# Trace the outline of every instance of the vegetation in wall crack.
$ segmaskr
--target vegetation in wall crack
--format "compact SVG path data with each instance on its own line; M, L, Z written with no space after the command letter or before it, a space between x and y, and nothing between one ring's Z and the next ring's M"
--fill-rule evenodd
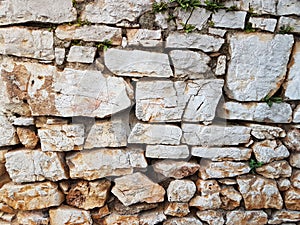
M170 0L170 2L176 2L179 6L181 9L186 10L191 10L201 6L200 0Z
M91 23L89 21L85 20L84 21L79 18L78 19L76 23L77 24L75 25L80 27L86 25L91 25Z
M286 26L281 26L279 30L279 34L284 34L291 33L294 29L294 28L288 25Z
M207 0L203 2L206 4L206 9L214 13L218 11L220 9L225 9L225 6L222 4L218 2L220 1L212 0L214 1L210 0Z
M258 161L254 159L250 159L249 164L251 170L249 171L254 174L256 171L256 169L264 165L263 164L262 162L258 162Z
M103 50L106 51L107 49L112 47L112 41L110 40L105 39L104 41L96 45L96 46L99 50Z
M232 11L237 11L240 9L236 6L238 5L233 5L233 6L226 8L226 10L227 12Z
M191 24L187 24L181 23L182 27L183 25L183 30L187 33L189 33L193 31L193 29L194 31L196 27L195 26Z
M245 26L245 32L249 33L254 32L255 32L255 30L252 26L252 23L251 22L247 22Z
M208 26L210 27L214 27L215 25L215 23L214 22L210 20L209 22L208 20Z
M152 4L152 9L153 13L163 12L167 10L168 8L168 3L164 2L160 2L158 3L156 2Z
M273 103L280 103L284 100L280 97L275 97L267 95L268 96L266 96L261 100L265 102L266 102L269 107L272 107Z

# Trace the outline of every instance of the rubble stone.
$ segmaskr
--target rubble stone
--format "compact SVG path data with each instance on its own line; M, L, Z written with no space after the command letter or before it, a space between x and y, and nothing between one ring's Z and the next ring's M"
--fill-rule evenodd
M273 179L281 177L290 177L292 172L292 168L287 161L283 160L279 161L276 161L262 166L256 169L255 171L259 174L267 178Z
M199 218L203 221L207 222L210 225L222 225L226 222L225 221L221 212L219 211L210 210L206 210L204 211L199 211L196 213Z
M190 154L189 151L188 146L186 145L173 146L163 145L147 145L146 148L145 156L149 158L158 158L175 159L188 158Z
M17 128L17 134L20 141L26 148L33 149L35 148L39 140L39 139L36 134L34 130L30 128L18 127Z
M78 46L72 46L70 49L67 59L68 62L72 62L89 63L93 63L95 55L96 55L97 48L96 47Z
M248 148L228 147L192 147L191 153L193 156L210 159L213 161L239 161L248 160L251 156L252 150Z
M243 29L245 24L246 15L247 13L243 11L229 11L229 12L225 10L217 10L219 11L213 14L212 15L212 20L214 24L214 27L219 27L237 29Z
M187 203L175 202L171 202L169 203L168 203L164 211L165 216L166 215L179 217L183 217L189 214L190 212L189 208L189 204Z
M263 225L267 224L268 220L268 215L263 211L255 210L247 211L243 211L237 210L235 211L227 212L226 217L226 225L252 225L254 224L259 225Z
M175 180L170 183L167 190L168 200L170 202L188 202L194 195L196 191L196 186L193 181L187 180Z

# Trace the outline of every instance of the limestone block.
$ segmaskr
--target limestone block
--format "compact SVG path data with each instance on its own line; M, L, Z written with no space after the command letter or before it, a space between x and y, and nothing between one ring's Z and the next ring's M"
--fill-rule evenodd
M65 57L65 48L55 48L54 51L55 57L55 61L57 65L62 65L64 63Z
M120 215L116 213L111 213L111 214L104 218L97 221L99 223L97 224L106 225L116 224L129 225L140 225L138 215Z
M267 222L270 224L281 224L285 222L298 222L300 219L300 213L299 211L285 210L280 210L275 212L273 212L271 217L269 221Z
M234 187L230 186L223 186L220 192L220 196L222 203L221 208L225 210L232 210L240 206L240 203L242 199L242 195L237 190L236 191Z
M190 12L188 10L184 10L179 8L176 8L174 12L174 16L176 16L176 19L177 29L183 30L182 22L184 25L188 18L189 18L189 25L190 24L194 26L195 26L196 29L200 30L204 27L208 20L211 15L211 12L203 8L196 8L190 18L189 17L190 16Z
M201 196L198 195L193 198L189 203L190 207L195 207L202 211L203 210L215 209L219 209L221 205L221 200L218 192L213 194Z
M216 68L215 70L215 74L218 76L225 75L226 72L227 58L225 55L222 55L218 57L217 62Z
M256 168L256 172L261 175L267 178L273 179L281 177L290 177L292 173L292 169L288 162L284 160L280 160L282 161L276 161L262 166L258 168ZM299 187L300 189L300 186Z
M300 105L298 105L294 111L293 120L294 123L300 123Z
M282 128L273 126L256 124L249 124L252 130L251 131L251 135L258 139L262 140L265 139L273 139L282 138L286 136L286 132Z
M165 221L167 218L162 209L158 208L153 210L144 212L139 215L139 225L152 225L159 224L161 222Z
M267 31L272 32L274 32L276 28L277 22L277 20L272 18L254 17L250 17L249 21L252 25L252 28L256 28Z
M167 204L164 211L164 214L167 215L179 217L183 217L189 214L190 212L189 208L189 204L187 203L173 202L171 202Z
M291 181L289 179L285 178L281 178L277 180L277 185L279 190L282 191L286 191L290 188L291 184Z
M268 215L263 211L255 210L247 211L237 210L235 211L227 212L226 217L226 225L252 225L254 224L259 225L263 225L267 224L268 220Z
M291 166L296 168L300 168L300 152L292 152L290 155L289 162Z
M146 148L145 156L148 158L157 158L164 159L162 158L169 159L175 159L188 158L190 154L189 151L188 146L186 145L173 146L163 145L147 145Z
M0 146L4 146L15 145L19 143L19 140L17 135L16 130L12 124L11 124L6 116L1 113L0 114L0 134L1 132L0 141Z
M277 10L277 14L280 15L290 15L292 14L300 16L300 2L296 0L284 1L286 0L280 0L278 1Z
M287 133L287 135L283 141L286 146L289 150L296 151L300 151L300 129L295 128L291 128Z
M218 28L209 27L208 29L208 33L211 34L216 35L222 37L224 37L227 32L227 30Z
M291 188L284 193L284 201L286 208L286 209L291 210L300 210L300 189L291 187Z
M168 202L188 202L194 195L196 191L196 186L193 181L187 180L174 180L173 182L172 180L167 189Z
M162 44L162 39L161 30L157 30L139 29L128 29L127 32L128 45L131 46L135 46L152 47L161 46Z
M243 29L245 24L246 15L247 13L243 11L235 11L217 10L219 11L213 14L212 15L212 20L214 24L214 27L219 27L237 29Z
M72 46L70 49L67 59L68 62L72 62L89 63L93 63L96 53L97 49L96 47L78 46Z
M196 214L201 220L206 222L210 225L222 225L226 222L225 221L221 212L219 211L209 210L206 210L202 211L198 211Z
M151 212L149 211L156 208L157 210L158 208L158 203L145 203L147 202L137 203L133 205L127 206L125 206L121 201L117 200L116 200L114 205L114 209L118 214L123 215L130 215L139 214L143 212L141 211Z
M280 28L283 28L292 27L292 30L290 32L294 33L298 33L299 35L300 31L300 20L295 18L283 16L279 18L278 26L280 31Z
M47 214L41 211L19 211L17 215L17 220L18 224L22 224L39 225L48 225L49 223L49 216L47 216Z

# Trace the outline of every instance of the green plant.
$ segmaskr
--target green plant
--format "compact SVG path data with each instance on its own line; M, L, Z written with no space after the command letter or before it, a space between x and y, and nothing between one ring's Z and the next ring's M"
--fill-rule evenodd
M205 8L210 11L214 13L218 11L219 9L223 9L225 8L224 5L219 3L218 1L214 0L206 0L203 2L207 5L206 6Z
M237 6L238 5L234 5L226 9L227 13L229 11L238 11L239 10Z
M266 96L261 100L265 102L266 102L269 107L272 107L273 103L280 103L284 100L280 97L273 97L268 95Z
M50 32L54 31L57 27L54 25L48 28L49 33Z
M75 7L77 6L77 1L76 0L72 0L72 4L74 8Z
M252 23L248 22L247 22L245 26L245 32L249 33L254 32L255 32L255 30L252 26Z
M80 40L72 40L71 43L72 46L75 45L77 46L80 45Z
M257 168L261 167L262 165L263 167L263 163L262 162L258 162L258 161L254 159L250 159L249 164L250 168L250 172L253 173L255 173Z
M201 6L200 0L170 0L170 2L176 2L180 7L181 8L184 10L189 10L194 9L200 6Z
M215 23L214 22L210 20L209 22L208 20L208 26L210 27L214 27L215 25Z
M292 32L294 29L294 28L288 25L286 26L281 26L279 32L280 34L284 34Z
M78 19L76 25L77 26L81 27L82 26L87 25L91 25L91 23L89 21L85 20L84 21L79 18Z
M187 33L189 33L193 31L194 29L195 31L195 26L191 24L189 24L181 23L182 27L183 25L183 30Z
M156 13L166 11L168 8L168 4L165 2L158 2L160 3L154 2L152 5L152 9L153 13Z
M112 47L112 41L110 40L105 39L104 41L100 43L96 46L99 50L103 50L106 51L107 49Z

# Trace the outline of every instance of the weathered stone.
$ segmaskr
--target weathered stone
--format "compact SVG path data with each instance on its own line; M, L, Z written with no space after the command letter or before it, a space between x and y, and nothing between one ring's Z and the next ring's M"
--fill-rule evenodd
M35 124L34 122L34 118L30 117L11 117L9 118L13 125L20 126L30 126Z
M283 141L286 146L289 150L296 151L300 151L300 129L294 128L289 130L286 137Z
M15 213L15 210L6 204L2 202L0 202L0 211L2 212L11 214Z
M198 208L200 210L217 209L219 209L222 203L220 198L219 193L215 193L213 194L206 195L200 196L195 196L189 203L190 206Z
M288 150L285 146L281 144L276 144L278 143L274 140L264 140L266 141L258 142L254 143L252 147L256 160L263 163L268 163L276 160L280 160L288 157L290 154Z
M237 184L236 179L234 178L224 178L222 179L218 179L218 182L221 184L229 185L233 185Z
M22 210L33 210L47 208L53 206L57 206L61 204L64 200L64 196L62 192L58 188L57 184L50 182L33 183L21 185L22 184L15 184L11 181L10 183L4 184L0 190L0 201L4 202L11 207L15 209Z
M29 150L24 149L11 151L5 154L6 160L6 164L5 164L7 171L14 182L20 183L25 182L29 182L42 181L46 179L53 181L56 181L64 179L68 179L68 175L65 164L64 159L62 154L57 152L43 152L39 150Z
M81 40L89 42L93 41L94 42L103 42L106 40L110 40L113 45L120 45L122 40L122 33L121 28L118 28L101 25L78 26L61 25L60 27L59 25L55 31L55 34L59 39L71 41L69 40Z
M50 220L50 224L53 225L67 225L71 224L92 225L92 219L90 214L89 211L87 211L67 206L63 205L57 208L49 210Z
M191 49L197 49L201 50L205 52L217 52L221 47L224 43L224 39L204 34L192 33L187 34L185 33L178 33L174 32L169 34L166 41L166 48L170 48Z
M111 213L109 209L108 205L106 205L98 209L91 211L91 215L94 223L97 224L98 224L98 220L99 220L108 215Z
M101 0L97 0L86 5L81 15L82 20L88 20L89 22L96 23L115 24L123 20L127 20L133 22L144 12L150 10L152 5L152 0L139 0L134 2L133 4L132 0L126 0L121 2L119 1Z
M226 59L227 59L225 55L222 55L218 57L217 62L216 68L215 70L215 74L218 76L224 75L226 72L226 63L227 63Z
M201 159L200 164L201 165L200 170L200 174L201 178L205 180L208 179L213 178L217 178L234 177L243 174L245 174L250 172L250 168L248 164L243 162L233 162L229 161L219 162L213 162L209 160L203 159Z
M195 173L199 170L200 166L199 164L189 162L181 161L164 160L153 164L153 167L154 171L163 175L166 177L172 177L176 179L180 179L194 174Z
M300 210L300 189L291 187L291 188L284 193L284 201L285 205L288 210Z
M210 159L213 161L232 161L230 160L237 161L248 160L251 156L252 150L248 148L227 147L192 147L191 153L193 156Z
M247 210L267 208L282 209L283 205L283 201L281 196L277 187L276 181L262 177L254 175L248 175L242 176L237 178L237 182L239 187L239 191L240 191L244 199L245 207Z
M166 215L179 217L183 217L189 214L190 212L189 208L189 204L187 203L171 202L167 204L165 208L164 213Z
M280 161L277 161L267 164L255 169L257 170L254 170L259 174L267 178L273 179L281 177L290 177L292 172L292 169L288 162L284 160Z
M139 217L139 225L153 225L158 224L166 220L167 218L164 213L162 209L159 208L154 210L145 212L140 214Z
M223 186L220 192L220 197L222 202L221 207L222 209L227 210L232 210L240 206L240 201L242 200L242 196L234 187L230 186Z
M258 139L262 139L260 140L267 139L271 139L282 138L286 136L286 133L282 128L278 127L265 125L253 124L249 124L250 128L252 129L251 131L251 135Z
M290 27L293 29L288 32L290 33L296 33L296 34L300 33L300 20L298 19L297 19L290 17L280 17L278 24L279 30L282 29L284 29Z
M92 180L102 178L108 176L119 176L133 173L133 168L146 168L147 164L146 160L144 156L144 151L140 149L128 148L130 149L104 149L86 150L76 153L71 153L66 156L66 161L68 165L70 170L70 174L71 178L81 178L87 180Z
M280 87L285 78L289 57L293 43L293 36L289 35L277 35L262 33L255 33L249 34L241 33L237 33L229 36L231 59L226 78L226 93L231 98L240 101L259 101L267 95L272 96ZM265 62L262 65L261 62Z
M0 31L1 43L0 50L0 54L7 55L13 55L21 57L26 57L39 59L46 60L50 60L54 59L53 40L53 33L46 30L33 30L25 28L17 27L11 27L7 28L1 28Z
M300 81L299 71L300 69L300 42L296 42L293 53L293 57L291 60L291 67L290 65L286 83L284 84L285 90L285 97L292 100L300 100L300 89L299 91Z
M295 152L291 153L289 158L289 162L292 167L299 168L300 170L300 152Z
M175 145L179 145L182 134L182 133L181 129L177 126L171 125L149 124L137 123L132 130L130 134L128 139L128 143L153 144L164 144Z
M172 62L175 68L175 77L180 77L201 78L200 75L205 73L209 71L210 69L208 65L210 61L210 57L204 53L200 52L187 51L179 50L173 50L169 53L172 60Z
M207 222L210 225L222 225L226 222L225 221L221 212L219 211L210 210L206 210L204 211L199 211L196 213L199 218L203 221Z
M5 162L6 162L5 155L7 152L7 150L0 150L0 176L6 173Z
M280 15L289 15L294 14L300 16L300 11L299 13L300 6L300 2L296 0L284 1L286 0L280 0L278 1L277 10L277 14Z
M291 178L291 182L293 186L294 187L298 189L300 189L300 170L293 170L293 172Z
M188 146L186 145L173 146L163 145L147 145L146 148L145 156L149 158L160 158L175 159L188 158L190 154L189 151Z
M146 76L151 77L169 77L173 76L173 74L169 62L168 56L167 54L135 50L129 51L131 50L108 49L104 54L105 64L110 71L119 76L123 76L142 77Z
M114 208L118 214L125 215L131 215L140 213L142 211L148 211L150 210L158 207L158 204L156 203L148 203L142 202L144 203L139 203L128 206L126 206L120 202L120 201L116 199L114 204Z
M276 2L272 0L231 0L233 1L228 1L224 2L225 6L227 7L236 6L240 9L246 11L251 11L251 13L262 14L269 14L276 15Z
M164 201L165 192L164 188L157 184L153 182L146 176L139 172L130 175L126 175L122 177L114 179L116 185L112 188L111 192L126 206L132 205L132 204L140 202L155 203Z
M278 178L277 185L279 190L281 191L285 191L289 189L291 185L291 183L289 179L285 178L280 178L279 180Z
M283 222L298 222L300 219L300 212L298 211L285 210L282 210L274 212L268 222L270 224L283 224Z
M120 215L116 213L113 213L102 219L98 220L96 224L103 225L119 224L126 225L139 225L139 220L138 215Z
M196 186L193 181L187 180L175 180L170 183L167 190L168 200L170 202L188 202L194 195L196 191Z
M15 216L14 212L13 214L12 214L0 212L0 219L1 225L4 223L4 225L8 224L5 222L9 222L9 225L11 224Z
M162 29L167 29L169 25L169 21L168 20L169 16L168 12L157 12L159 13L155 13L155 20L154 20L156 25Z
M251 129L247 127L243 126L226 126L214 125L206 126L195 124L182 124L183 137L182 140L183 143L187 143L189 145L212 146L234 145L238 145L242 143L248 143L250 139L250 133Z
M190 17L190 11L181 9L179 8L180 7L176 8L174 12L174 16L176 16L176 20L177 28L178 29L182 30L183 28L182 24L186 24L184 23L188 20L191 25L195 26L196 29L201 30L207 22L210 16L211 16L211 12L203 8L195 8L195 10L193 10L193 13Z
M64 151L81 150L83 149L84 139L84 125L82 124L66 124L62 125L47 125L47 126L40 129L38 129L38 135L40 139L41 143L41 147L43 151Z
M23 224L38 225L48 225L49 223L49 218L46 213L45 213L41 211L19 211L17 215L17 220L19 224Z
M214 27L219 27L237 29L242 29L244 28L246 16L247 12L241 11L235 11L217 10L219 11L213 14L212 15L212 20L214 24Z
M162 224L165 225L192 225L190 224L197 225L203 225L201 221L194 217L185 217L183 218L175 218L169 219Z
M123 147L127 146L127 139L129 131L128 121L124 118L120 117L114 117L110 119L109 120L97 121L93 124L90 131L89 132L85 141L84 147L85 149L89 149L99 147Z
M268 215L263 211L254 210L250 211L242 211L239 210L235 211L227 212L226 217L226 225L252 225L254 224L259 225L263 225L267 224L268 220Z
M4 146L15 145L19 143L19 140L17 135L16 130L12 124L9 121L5 115L2 115L0 112L0 134L1 132L0 141L0 146Z
M223 80L215 79L210 79L206 80L194 80L187 83L182 81L174 82L166 80L164 81L140 81L137 83L136 96L136 117L144 121L157 122L185 121L192 122L204 121L205 122L210 122L214 119L217 106L222 94Z
M300 105L298 105L294 111L293 120L294 123L300 123Z
M198 179L196 182L198 192L202 194L200 195L204 195L202 196L218 193L219 195L220 190L221 190L219 185L217 181L212 179L210 180L206 180Z
M127 32L128 45L131 46L135 46L152 47L161 46L162 44L162 40L161 30L157 30L139 29L128 29Z
M60 23L69 22L76 20L76 9L72 7L72 0L59 0L54 2L46 0L31 0L27 1L11 0L5 0L1 2L0 13L0 25L5 25L10 24L30 22L34 21L35 22Z
M34 149L36 146L39 140L39 139L36 134L34 130L30 128L18 127L17 130L17 134L21 143L27 148L32 149Z
M97 181L90 182L84 181L79 181L74 184L73 184L66 197L66 200L67 204L78 208L84 209L86 210L104 206L105 203L108 197L109 196L111 183L107 180L101 180Z
M72 62L89 63L93 63L96 53L97 49L96 47L80 46L72 46L70 49L67 59L68 62Z
M54 52L55 56L55 61L57 65L62 65L64 63L66 51L65 52L65 48L55 48Z
M270 107L265 103L247 103L231 102L227 102L222 105L222 108L219 112L219 116L223 118L234 120L243 120L260 122L277 123L290 123L292 120L292 111L291 106L287 103L275 103Z
M250 17L249 21L252 25L252 28L256 28L267 31L274 32L276 27L277 21L277 20L272 18L254 17Z

